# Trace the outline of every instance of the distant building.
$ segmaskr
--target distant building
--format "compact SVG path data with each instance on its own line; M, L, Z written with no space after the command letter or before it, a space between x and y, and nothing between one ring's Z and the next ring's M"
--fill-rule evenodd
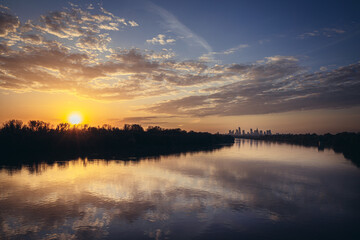
M259 130L257 127L254 131L253 128L252 129L251 127L249 132L246 132L243 128L243 130L239 127L237 127L237 128L233 130L229 130L228 133L229 135L240 136L259 136L268 135L272 135L272 131L270 129L266 130Z

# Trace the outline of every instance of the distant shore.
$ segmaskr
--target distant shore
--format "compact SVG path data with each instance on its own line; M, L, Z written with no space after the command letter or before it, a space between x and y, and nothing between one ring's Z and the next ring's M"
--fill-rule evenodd
M104 125L101 127L91 127L84 125L72 126L66 123L62 123L53 128L47 123L40 121L30 121L27 125L18 120L12 120L5 123L0 130L0 163L19 163L50 159L62 159L78 157L112 158L120 156L128 157L131 156L137 156L156 155L216 149L222 144L230 144L234 142L234 137L226 135L214 134L203 132L186 131L179 129L164 129L158 126L149 127L145 130L139 125L135 124L131 125L125 124L123 128L113 127L109 125Z
M300 145L307 146L313 146L318 147L320 151L325 148L332 148L335 152L342 153L344 157L350 160L360 168L360 133L342 132L344 133L319 135L315 134L285 134L267 135L249 136L251 135L237 136L239 138L261 140L277 142L282 142Z

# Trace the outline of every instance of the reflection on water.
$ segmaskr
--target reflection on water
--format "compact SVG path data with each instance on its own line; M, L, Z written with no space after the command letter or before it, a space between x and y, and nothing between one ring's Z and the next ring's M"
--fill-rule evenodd
M20 238L39 239L235 239L360 239L358 228L360 221L360 171L340 155L330 150L320 152L315 148L311 148L246 140L239 140L230 148L224 148L218 151L164 156L156 159L144 159L140 161L113 161L81 159L53 164L40 164L35 167L24 167L18 170L4 168L0 170L0 239Z

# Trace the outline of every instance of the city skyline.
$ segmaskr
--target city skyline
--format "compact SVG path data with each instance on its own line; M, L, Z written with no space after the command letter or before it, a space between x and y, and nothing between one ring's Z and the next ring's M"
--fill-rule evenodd
M245 136L247 135L252 136L256 136L267 135L278 134L272 132L271 129L268 129L264 130L256 128L257 129L250 128L249 131L244 130L246 129L241 129L241 127L237 127L236 129L232 130L228 130L228 134L230 135L237 136Z
M125 124L140 124L145 127L158 125L165 128L181 128L189 131L226 132L237 127L239 122L243 128L249 129L255 126L281 133L335 133L347 131L360 132L360 15L360 3L353 1L328 1L326 5L316 1L288 2L249 1L183 1L179 2L138 0L134 1L46 1L0 0L0 124L12 119L17 119L27 122L31 120L41 120L55 125L61 122L68 122L75 112L82 123L94 126L108 124L119 127Z

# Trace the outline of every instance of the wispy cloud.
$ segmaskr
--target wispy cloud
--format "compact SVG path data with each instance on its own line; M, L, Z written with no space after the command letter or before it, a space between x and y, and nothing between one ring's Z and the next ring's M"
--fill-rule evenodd
M111 121L116 123L119 124L125 124L123 123L132 124L153 125L156 125L169 123L169 120L176 117L177 116L142 116L138 117L129 117L121 119L111 119Z
M214 61L214 57L217 55L227 55L232 54L239 51L240 50L246 48L250 47L249 46L248 44L239 44L238 46L222 51L217 52L213 51L202 55L199 59L206 62L210 62Z
M150 5L152 10L162 17L166 26L175 34L176 34L180 37L185 39L186 40L191 41L192 44L196 44L202 47L209 52L213 52L211 47L207 42L207 41L192 31L182 23L171 13L165 9L159 6L152 3Z
M247 44L241 44L237 46L226 50L222 52L220 52L220 54L224 54L226 55L234 53L239 50L242 49L247 48L250 46Z
M336 28L322 28L324 29L309 31L311 32L306 32L299 35L298 34L298 38L303 39L314 37L324 36L327 37L332 37L336 35L345 33L345 30L340 29Z

